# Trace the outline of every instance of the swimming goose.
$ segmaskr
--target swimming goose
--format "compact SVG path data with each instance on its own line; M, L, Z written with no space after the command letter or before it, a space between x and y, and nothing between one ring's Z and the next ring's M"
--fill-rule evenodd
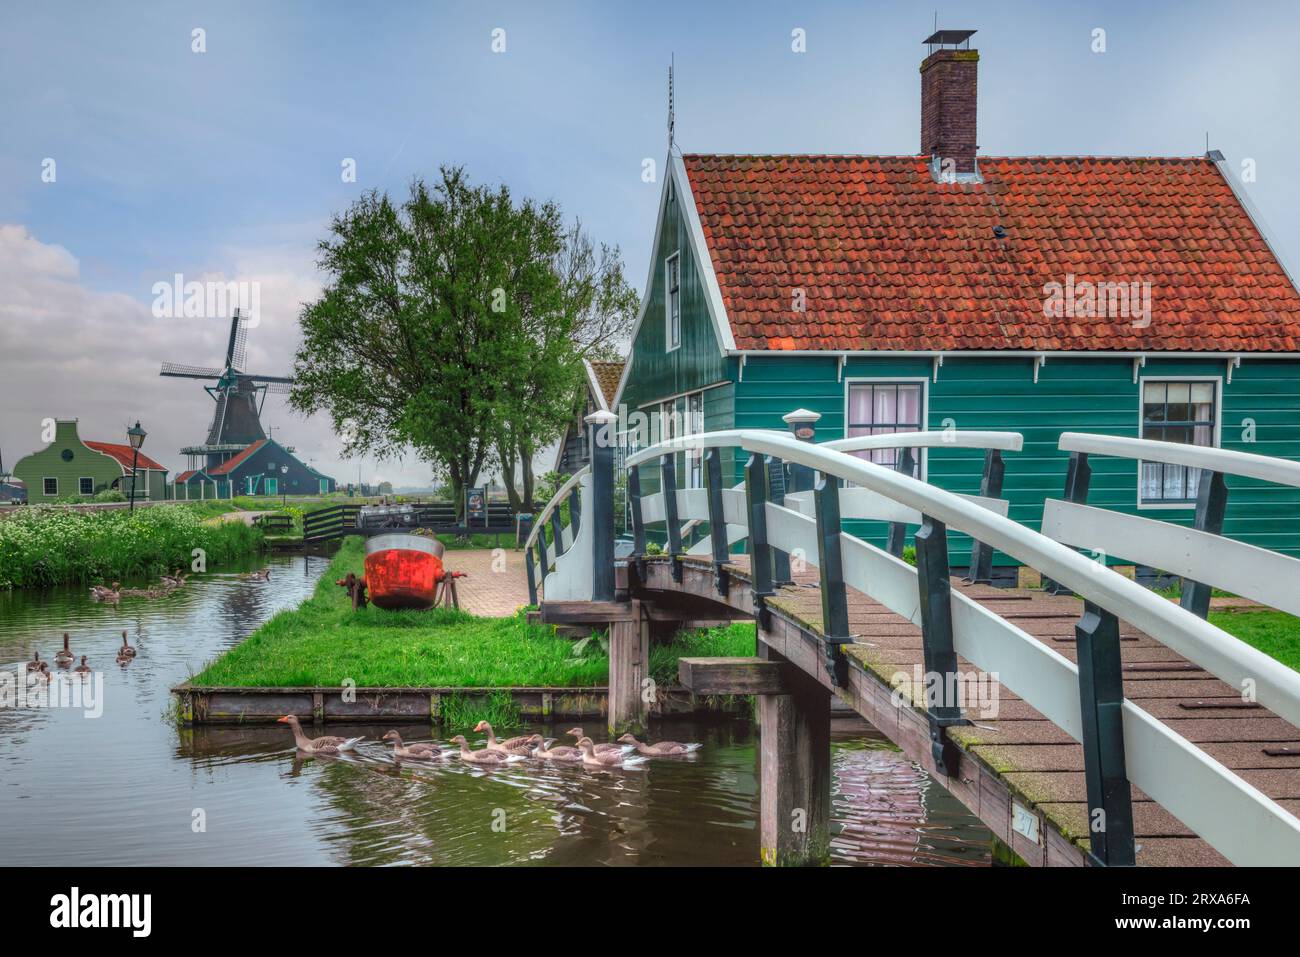
M513 761L522 760L519 757L509 754L504 751L484 749L472 751L463 735L457 735L451 739L451 743L459 745L460 750L459 755L462 760L472 763L487 766L500 766Z
M297 748L305 753L333 755L354 750L356 746L365 737L346 738L328 735L310 739L306 737L301 728L299 719L293 714L278 718L278 723L286 723L290 726Z
M394 745L393 754L395 758L417 760L430 760L451 755L451 751L445 751L433 744L419 743L405 745L397 730L391 730L382 736L381 740L392 741Z
M268 567L258 571L245 573L240 577L246 580L267 581L270 576L270 568Z
M487 736L486 749L494 751L518 752L522 749L527 749L526 757L531 753L531 746L539 735L523 735L510 738L500 742L496 740L492 726L486 721L481 721L473 728L477 732L485 732Z
M634 750L632 746L626 746L614 743L593 743L596 754L613 753L615 752L623 754L631 753ZM574 727L566 733L579 741L586 736L581 727Z
M583 737L578 741L578 746L583 752L583 765L598 767L629 767L644 763L649 759L643 757L627 756L621 751L612 751L599 753L594 750L594 743L589 737Z
M32 661L27 662L26 666L26 670L28 673L35 672L39 672L45 664L40 658L39 651L34 651Z
M52 676L48 670L48 666L45 662L41 662L39 670L32 673L36 678L44 680L46 683L50 682Z
M74 659L74 655L70 650L69 644L70 638L69 633L65 632L63 635L63 649L55 653L54 660L55 664L62 667L66 667L71 664Z
M114 580L112 588L99 585L91 586L90 593L92 600L115 602L119 600L120 596L120 582Z
M580 761L583 753L576 747L565 746L547 747L550 742L544 741L534 752L533 756L539 759L561 761Z
M137 652L136 648L132 646L128 643L127 630L122 630L122 644L118 651L118 658L132 658L136 656Z
M699 749L702 745L698 743L684 743L672 741L663 741L653 744L642 743L631 734L622 735L618 740L633 746L638 754L651 757L687 754Z
M93 671L87 664L87 655L81 655L81 664L72 671L84 675L88 675Z

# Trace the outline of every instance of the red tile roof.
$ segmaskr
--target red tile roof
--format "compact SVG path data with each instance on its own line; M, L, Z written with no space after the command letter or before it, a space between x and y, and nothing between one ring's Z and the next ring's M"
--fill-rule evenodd
M84 445L93 450L110 455L122 466L129 471L132 467L132 463L135 452L130 445L126 444L109 443L85 440ZM141 452L138 457L138 464L141 469L167 471L167 469Z
M1215 164L1206 158L979 158L983 183L939 184L932 178L926 157L686 155L685 166L738 349L863 350L1051 350L1300 351L1300 296ZM1136 328L1132 317L1044 316L1045 283L1066 284L1069 274L1077 282L1150 282L1150 324ZM807 311L795 312L792 300L802 288Z
M241 451L218 465L208 470L208 474L213 476L227 474L269 441L263 438L247 446Z
M175 484L186 483L193 475L197 474L198 470L186 470L176 476L173 480Z

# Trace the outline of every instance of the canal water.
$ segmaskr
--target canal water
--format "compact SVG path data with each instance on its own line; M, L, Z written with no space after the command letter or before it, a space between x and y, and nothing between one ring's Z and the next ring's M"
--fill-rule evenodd
M91 602L82 588L0 594L0 666L14 673L35 649L49 662L67 630L74 650L103 675L103 715L92 719L72 708L0 707L0 865L232 865L371 864L752 865L758 861L756 731L746 722L665 725L664 735L705 745L694 757L654 760L635 769L600 771L529 761L486 772L453 760L429 765L395 764L378 739L389 725L330 725L330 733L368 736L356 755L302 760L283 725L181 729L174 723L169 690L274 614L307 598L328 561L320 556L270 556L270 581L248 581L232 571L197 577L161 600L124 599L118 607ZM989 864L989 834L959 803L862 722L852 721L833 731L835 863L926 866ZM456 731L397 724L406 741L441 739ZM124 668L113 663L123 628L140 653ZM560 736L569 725L534 729Z

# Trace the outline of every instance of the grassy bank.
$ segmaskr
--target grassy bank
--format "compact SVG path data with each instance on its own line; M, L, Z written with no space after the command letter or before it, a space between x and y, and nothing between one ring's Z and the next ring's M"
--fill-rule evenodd
M166 570L191 567L195 547L204 549L209 569L261 549L263 533L240 522L205 524L206 520L231 508L214 502L148 507L131 513L125 510L86 512L36 506L28 507L0 521L0 588L35 587L154 577Z
M453 610L390 612L371 606L354 614L343 590L333 583L350 571L360 571L364 555L362 539L347 538L311 598L296 609L280 613L192 679L194 684L206 686L335 686L351 678L359 687L394 686L497 687L520 686L590 686L608 683L608 661L598 642L586 643L587 655L574 657L575 641L556 636L551 626L529 625L523 614L508 618L481 618ZM754 654L754 628L748 625L680 635L672 644L655 649L652 664L657 679L674 684L677 656L710 654L745 655Z
M1269 610L1244 609L1239 611L1212 612L1208 617L1211 623L1291 668L1300 670L1300 618L1281 612Z

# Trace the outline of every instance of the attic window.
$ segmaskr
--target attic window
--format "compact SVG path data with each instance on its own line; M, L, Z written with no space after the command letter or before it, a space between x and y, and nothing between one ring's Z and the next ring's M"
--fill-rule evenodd
M680 255L675 253L665 262L666 280L665 318L666 324L665 340L667 352L679 347L681 343L680 286Z

